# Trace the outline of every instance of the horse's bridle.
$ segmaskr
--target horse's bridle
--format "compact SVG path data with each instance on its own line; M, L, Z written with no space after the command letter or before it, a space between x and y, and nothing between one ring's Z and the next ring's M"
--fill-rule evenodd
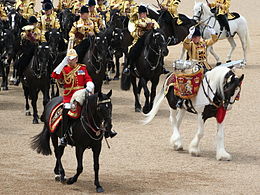
M224 105L225 104L229 105L230 103L231 105L235 103L236 99L235 97L234 101L231 102L229 97L229 99L224 98L224 100L222 99L218 99L218 100L220 104L218 105L213 101L215 100L211 100L211 99L206 91L202 80L202 83L203 91L208 100L209 100L210 104L211 104L217 108L218 108ZM214 97L218 97L217 95L213 90L210 85L210 84L207 79L207 78L206 74L205 77L204 77L209 89L214 96ZM224 93L228 91L224 89L227 87L225 86L231 83L225 83L224 87L223 85ZM241 86L237 86L239 87L239 90L238 95L241 90ZM231 90L230 88L229 90Z
M144 53L146 54L144 58L147 63L148 61L149 66L150 66L152 71L156 69L159 65L160 61L162 57L162 48L160 47L158 52L153 48L152 48L150 44L145 48L145 52ZM156 63L154 67L153 65L148 58L149 54L149 49L152 50L153 53L157 56L158 56L157 62ZM153 33L153 36L158 35L162 36L164 40L165 40L163 36L163 35L158 32L157 31L154 35Z
M97 141L101 139L102 139L103 136L105 131L104 127L98 127L98 126L95 121L92 113L91 110L87 113L89 113L91 118L87 117L83 117L85 116L81 115L80 119L82 126L85 131L89 136L92 139ZM99 105L102 104L111 103L111 99L105 99L107 100L97 101L97 110L100 110ZM86 125L90 129L96 134L97 138L93 137L94 136L90 134L90 132L86 129ZM88 105L88 100L86 96L86 108ZM94 121L93 122L94 127L91 125L90 120ZM103 125L105 118L101 121L101 125Z

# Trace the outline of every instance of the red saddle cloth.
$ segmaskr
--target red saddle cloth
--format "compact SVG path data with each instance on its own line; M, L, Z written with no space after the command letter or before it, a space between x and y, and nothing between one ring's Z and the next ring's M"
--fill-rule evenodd
M51 112L48 124L51 133L54 133L56 129L62 120L63 102L55 106ZM68 117L69 116L74 119L76 119L80 117L81 113L81 107L78 103L73 105L76 105L72 107L68 113Z
M190 99L195 96L196 96L199 89L199 87L204 75L203 71L205 70L201 69L200 70L194 73L187 74L173 72L167 79L166 78L164 90L165 88L165 94L167 94L169 89L169 87L173 86L174 88L174 95L178 96L181 98L186 99Z

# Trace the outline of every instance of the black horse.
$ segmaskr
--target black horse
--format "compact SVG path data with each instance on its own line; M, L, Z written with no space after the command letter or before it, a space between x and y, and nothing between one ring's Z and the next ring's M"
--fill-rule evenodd
M38 93L41 91L43 95L43 105L45 106L50 99L49 95L50 83L50 78L52 66L52 60L50 51L49 47L47 43L43 43L37 47L31 60L29 65L28 65L23 73L24 77L23 76L21 81L22 81L26 103L26 115L30 115L28 99L30 98L33 109L33 124L38 124L38 116L37 105Z
M77 16L76 15L72 13L70 8L66 8L64 9L60 12L58 16L60 23L62 35L62 37L68 40L69 40L69 33L72 27L73 23L77 20Z
M67 48L67 44L65 42L58 29L51 29L51 30L46 32L45 35L51 54L53 61L53 66L51 71L51 73L58 63L60 63L61 59L61 55L62 57L64 55ZM51 82L51 98L55 97L59 95L59 90L58 85L54 79L52 79ZM56 87L56 92L55 89L55 85Z
M2 30L1 31L1 66L2 80L1 88L4 90L8 90L8 77L10 70L10 65L12 60L15 56L16 55L15 52L17 52L15 47L16 45L16 41L15 40L16 38L13 32L9 30L5 29L4 29ZM15 70L14 71L15 73Z
M46 105L44 115L44 120L45 122L44 127L41 133L35 136L32 140L32 148L38 152L44 155L48 155L52 154L49 142L50 136L53 144L56 160L56 165L54 169L54 173L59 176L55 178L62 182L67 182L67 184L72 184L76 182L79 176L83 170L82 160L84 151L88 148L92 148L94 163L95 179L94 183L96 187L96 192L103 192L104 190L99 182L99 156L101 151L102 143L104 132L112 129L112 104L110 98L112 94L112 90L107 94L97 93L86 98L81 111L81 118L71 121L71 133L72 135L69 140L69 144L76 146L76 155L78 164L77 167L77 171L75 175L66 181L65 176L65 172L62 165L61 159L64 152L64 146L58 146L58 137L61 137L61 125L57 127L56 131L54 133L50 133L49 125L48 123L50 115L51 110L58 104L62 102L62 97L57 97L53 99Z
M20 45L21 39L21 35L22 27L23 27L28 24L28 22L23 16L19 14L17 10L13 9L8 13L8 28L14 37L13 39L12 46L8 46L9 52L8 50L7 62L10 67L11 63L16 61L21 53L21 49ZM14 64L13 74L12 77L11 81L13 81L15 82L17 75L17 71L18 67Z
M123 73L121 81L121 88L124 90L130 90L130 80L133 86L133 90L135 97L135 112L141 112L141 106L139 98L142 87L144 90L144 94L146 99L145 104L143 108L143 113L148 113L153 105L154 98L156 94L156 88L158 84L160 76L163 72L163 66L164 56L168 56L167 42L163 34L160 30L153 29L153 30L148 31L139 39L137 44L140 46L144 46L140 49L141 53L136 56L131 56L136 58L135 65L131 65L130 70L130 74ZM146 83L150 80L152 84L151 89L151 94ZM139 78L139 82L138 87L136 83L136 78Z
M154 19L159 23L160 27L164 33L167 40L168 39L170 38L169 46L172 45L176 45L183 41L187 36L189 33L189 28L192 26L196 25L196 21L192 19L190 19L186 16L182 14L179 14L179 17L181 21L182 19L182 24L178 25L176 22L176 19L172 17L170 13L166 10L159 10L159 14L150 9L148 9L149 15L152 19Z
M85 39L77 46L75 48L78 54L79 59L79 63L82 63L87 65L87 69L89 74L93 80L93 81L95 85L95 92L101 92L103 81L106 75L106 68L108 52L108 40L106 31L102 32L100 32L97 36L89 37Z
M114 80L118 80L120 75L120 58L124 56L124 60L123 64L126 64L126 60L128 56L128 47L132 44L133 40L133 38L130 33L128 29L128 26L129 18L125 16L120 16L116 10L112 10L111 13L111 19L109 25L114 29L112 38L110 46L113 51L113 55L115 56L116 68L116 73L114 77Z

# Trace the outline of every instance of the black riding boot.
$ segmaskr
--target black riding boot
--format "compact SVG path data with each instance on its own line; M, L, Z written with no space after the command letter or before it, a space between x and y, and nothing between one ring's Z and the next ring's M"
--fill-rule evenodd
M60 140L60 145L62 146L66 146L67 144L66 133L69 127L69 116L67 115L69 111L69 109L67 109L63 108L62 115L62 136Z
M227 32L226 35L228 37L230 37L231 36L230 29L227 17L226 15L219 15L218 14L217 19L221 27L221 32L223 29L224 28L225 28Z
M113 130L108 130L110 131L106 131L105 134L105 138L109 138L108 137L112 138L117 135L117 134L118 133Z

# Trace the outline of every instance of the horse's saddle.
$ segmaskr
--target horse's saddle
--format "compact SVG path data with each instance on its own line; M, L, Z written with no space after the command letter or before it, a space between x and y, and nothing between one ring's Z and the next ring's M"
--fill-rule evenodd
M234 20L240 17L240 15L239 14L235 12L232 12L228 14L228 20Z
M50 132L54 133L56 129L62 120L63 102L60 102L54 106L51 110L49 117L48 124L50 131ZM72 105L70 111L68 113L68 117L69 115L72 119L76 119L80 117L81 111L81 107L76 101L75 104Z
M183 99L190 99L195 96L196 96L199 89L199 87L204 75L204 70L203 68L199 68L196 72L192 73L193 72L187 72L191 70L180 71L176 71L170 74L167 78L164 84L164 93L167 94L170 87L173 86L174 88L174 95L175 95Z

